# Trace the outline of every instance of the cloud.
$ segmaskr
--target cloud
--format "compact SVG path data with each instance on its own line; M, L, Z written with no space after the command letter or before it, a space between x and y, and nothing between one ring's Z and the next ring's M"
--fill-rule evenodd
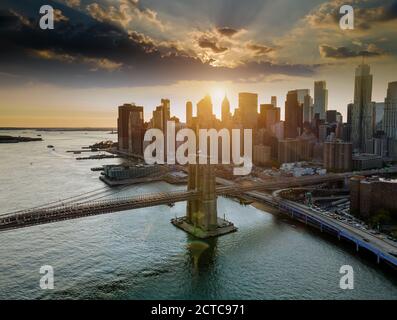
M217 53L222 53L228 50L228 48L220 46L217 44L216 40L205 38L207 37L201 37L198 41L198 45L202 48L207 48L212 50L212 52Z
M384 1L376 0L357 0L355 1L351 0L347 1L341 0L334 0L323 3L306 16L305 19L309 26L316 28L320 28L325 29L330 28L335 29L339 29L339 21L342 16L339 11L342 5L351 5L354 10L354 28L362 31L367 30L376 25L374 24L391 21L397 18L397 0L388 0Z
M60 9L54 9L54 21L57 22L63 21L67 21L70 19L64 15Z
M95 71L101 69L108 71L114 71L119 69L122 65L121 63L117 63L106 58L91 58L78 55L74 56L66 53L59 53L54 51L48 50L32 50L32 54L42 59L55 60L68 63L79 63L86 64L91 66L90 71Z
M161 21L157 18L157 12L151 9L142 7L139 2L139 0L120 0L118 6L113 5L103 6L95 2L90 4L86 6L86 9L91 16L95 19L101 22L111 22L124 27L127 28L132 21L137 20L147 23L156 27L160 30L164 31L166 29L166 25Z
M320 45L319 50L321 57L326 58L340 59L349 58L362 57L360 56L373 57L383 55L383 51L379 49L373 44L368 46L366 50L355 51L346 47L334 47L326 45Z
M79 0L66 0L64 1L66 5L73 8L78 7L81 5L81 1Z
M222 28L217 28L217 31L220 35L228 37L232 37L233 36L239 32L239 30L233 28L227 27L220 27Z
M3 49L0 53L0 70L6 74L13 74L17 80L34 81L77 87L107 87L156 85L169 84L185 80L224 81L228 80L247 81L275 75L312 76L317 69L318 65L286 64L272 63L268 61L252 62L249 54L242 55L238 65L231 66L221 65L215 66L213 59L229 53L228 42L236 46L232 54L240 54L239 50L247 52L246 43L239 40L222 39L212 36L218 32L197 34L198 38L191 38L195 46L193 50L186 50L177 42L158 41L138 31L128 31L118 25L86 16L85 23L73 22L74 13L67 11L69 20L59 22L59 26L50 32L39 29L37 20L8 11L6 15L0 15L0 36L3 42ZM195 50L210 51L209 59L202 59ZM256 50L266 50L257 46Z
M274 48L273 48L263 45L253 43L249 43L245 46L249 49L255 52L255 54L259 56L266 55L269 53L274 51Z

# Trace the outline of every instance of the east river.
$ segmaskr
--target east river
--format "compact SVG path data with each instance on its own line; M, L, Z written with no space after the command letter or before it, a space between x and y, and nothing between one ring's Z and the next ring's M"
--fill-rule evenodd
M340 245L338 241L277 214L273 214L252 205L242 206L230 199L218 198L218 213L236 224L238 232L205 242L195 240L169 223L171 218L184 215L186 203L177 203L174 207L162 206L127 211L55 223L0 233L0 299L26 299L30 298L51 299L296 299L397 299L397 278L394 273L377 266L374 260L356 254L351 248ZM104 140L115 140L117 136L104 132L44 132L20 131L0 131L0 135L21 135L33 137L40 133L45 141L10 144L0 144L0 214L77 196L103 200L139 194L185 188L162 183L156 183L111 189L98 179L99 172L92 172L89 168L122 161L118 159L76 161L74 154L66 152ZM354 290L342 290L339 286L340 277L339 270L342 265L352 265L354 272ZM42 290L39 285L40 275L39 270L42 265L51 265L54 271L54 290ZM46 146L53 144L55 151Z

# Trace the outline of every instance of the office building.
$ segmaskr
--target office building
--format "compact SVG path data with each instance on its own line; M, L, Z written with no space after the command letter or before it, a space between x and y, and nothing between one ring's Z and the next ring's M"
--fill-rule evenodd
M188 127L190 127L192 126L193 116L193 106L191 101L188 101L186 104L186 123Z
M383 130L387 136L387 137L397 141L397 80L396 82L392 82L388 84L387 95L385 99L384 107Z
M260 111L258 119L258 127L260 128L264 128L268 130L270 130L273 125L278 122L279 114L279 108L274 107L272 104L261 104L260 107Z
M213 107L211 97L207 95L197 103L197 121L199 125L199 127L204 128L212 128L214 127L214 123L215 117L213 113Z
M221 118L223 126L224 127L230 127L231 125L232 118L230 110L230 103L228 99L225 94L225 96L222 102L221 109Z
M313 100L310 94L306 94L304 98L303 107L303 123L311 123L313 118Z
M133 107L129 114L129 130L128 149L129 153L138 156L143 156L143 143L145 131L144 122L143 111L143 107L133 106Z
M302 117L300 113L302 110L301 106L298 101L298 95L296 90L288 92L285 104L285 138L296 138L301 132L302 123L299 121Z
M352 137L353 149L360 152L369 152L370 147L369 145L374 133L374 129L373 104L371 100L372 98L372 76L370 73L370 65L362 64L356 68L355 76L354 97L354 103L352 113Z
M238 107L242 125L244 129L253 129L257 127L258 117L258 95L254 93L249 93L243 92L245 93L239 93L239 105Z
M142 120L143 118L143 107L138 107L133 104L125 104L123 105L118 107L118 121L117 119L118 127L118 147L120 151L128 151L129 147L129 143L130 131L129 132L130 124L130 114L131 112L135 112L138 110L142 110Z
M318 114L320 120L325 120L326 116L326 112L328 108L328 91L326 87L326 82L324 81L315 81L314 86L314 111L313 109L314 114Z
M330 124L338 122L337 121L337 111L335 110L327 110L326 113L326 122Z
M271 103L273 106L273 107L277 108L278 107L277 104L277 97L275 96L271 96Z

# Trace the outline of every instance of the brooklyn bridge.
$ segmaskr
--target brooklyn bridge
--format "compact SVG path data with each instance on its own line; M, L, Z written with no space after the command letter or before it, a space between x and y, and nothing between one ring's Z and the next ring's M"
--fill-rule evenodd
M178 202L187 202L186 214L189 221L205 229L215 228L217 215L216 204L218 196L236 196L253 191L268 191L286 188L341 181L350 177L354 173L334 174L329 174L322 176L310 176L272 180L268 182L248 182L240 184L219 178L215 179L210 165L196 165L195 168L189 168L189 181L187 190L167 192L152 193L100 201L89 201L66 202L60 201L54 204L23 210L0 214L0 231L21 228L96 215L105 214L147 207L171 204ZM365 175L373 174L373 170L355 173ZM212 214L212 226L210 220Z

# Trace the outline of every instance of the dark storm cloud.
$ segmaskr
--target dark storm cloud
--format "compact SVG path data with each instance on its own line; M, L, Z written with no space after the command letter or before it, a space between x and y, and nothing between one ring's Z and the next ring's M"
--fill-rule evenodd
M156 85L174 83L181 80L226 80L247 79L265 75L278 74L308 76L313 74L317 66L305 65L278 65L265 62L259 63L246 63L236 68L216 67L163 44L159 45L153 40L143 34L133 31L128 33L120 27L106 22L100 22L88 16L79 19L73 19L74 13L71 8L66 9L62 7L62 12L69 20L56 22L54 30L41 30L38 25L38 19L23 15L13 10L1 11L0 16L0 36L2 43L0 54L0 81L3 85L9 81L32 82L37 81L54 84L78 87L94 87L99 86L108 87ZM227 49L208 39L201 39L200 45L215 52L223 52Z
M334 47L326 45L321 45L319 48L320 54L322 57L327 58L341 59L348 58L353 58L363 56L370 57L379 56L383 54L384 53L379 50L374 49L372 50L363 50L355 51L346 47Z

